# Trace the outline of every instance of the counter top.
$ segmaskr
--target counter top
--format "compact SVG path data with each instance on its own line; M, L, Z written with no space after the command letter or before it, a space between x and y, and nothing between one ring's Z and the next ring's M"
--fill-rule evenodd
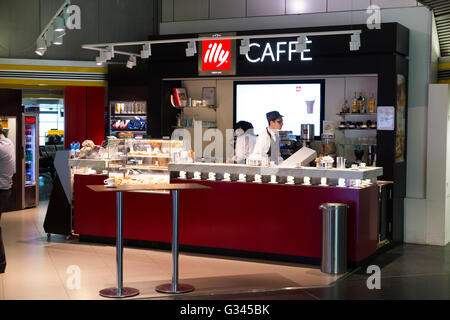
M321 169L312 167L290 168L269 167L253 166L237 164L209 163L168 163L169 171L174 172L180 171L195 172L195 171L205 173L212 172L220 174L228 173L231 174L240 174L253 175L258 174L264 176L274 175L277 176L284 176L303 177L307 176L313 178L318 178L325 177L331 179L337 179L341 178L350 179L372 179L382 175L383 171L383 167L368 167L361 169L339 169L335 168L327 169Z

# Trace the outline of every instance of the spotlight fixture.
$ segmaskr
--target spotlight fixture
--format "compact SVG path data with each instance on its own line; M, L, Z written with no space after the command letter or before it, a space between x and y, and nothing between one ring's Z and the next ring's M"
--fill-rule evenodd
M128 62L127 61L126 67L132 69L135 65L136 67L136 57L134 56L130 56Z
M108 59L107 60L108 56L108 53L104 51L100 51L100 53L99 57L96 58L96 64L99 65L103 65Z
M63 17L59 16L55 18L54 23L54 31L65 31L65 22Z
M60 31L55 31L54 33L54 37L53 44L58 45L62 45L63 43L63 36L66 34Z
M187 57L194 56L197 52L196 45L195 41L189 41L188 44L188 46L186 50L186 55Z
M295 47L296 47L296 50L294 50L298 53L301 53L305 51L307 48L307 42L308 40L306 36L305 35L301 35L301 36L297 38L297 42L298 42Z
M112 46L108 46L106 49L105 54L106 60L112 60L110 59L114 58L114 47Z
M36 48L35 53L41 56L43 56L47 49L47 47L45 43L45 41L41 36L39 39L38 37L36 44Z
M45 33L44 38L45 38L46 46L51 46L52 42L53 44L54 39L54 35L53 28L49 28Z
M143 48L140 53L141 58L144 59L149 58L150 55L151 57L151 45L148 43L143 45Z
M250 46L249 48L250 42L249 38L243 38L245 39L241 40L240 53L241 55L245 55L246 54L250 51Z
M361 43L360 35L359 33L355 33L351 35L351 41L349 43L350 47L350 51L356 51L360 49Z

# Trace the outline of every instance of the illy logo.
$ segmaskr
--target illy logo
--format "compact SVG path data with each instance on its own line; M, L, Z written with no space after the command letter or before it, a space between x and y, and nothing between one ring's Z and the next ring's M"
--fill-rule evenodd
M230 57L231 53L231 40L212 40L208 41L203 41L202 46L202 70L231 70L231 61Z

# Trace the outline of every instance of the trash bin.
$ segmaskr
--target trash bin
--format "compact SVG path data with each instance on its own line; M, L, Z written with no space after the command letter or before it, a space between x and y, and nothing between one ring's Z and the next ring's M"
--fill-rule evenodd
M325 273L334 274L338 274L345 273L347 269L347 209L348 205L340 203L324 203L319 207L322 211L322 254L321 271Z

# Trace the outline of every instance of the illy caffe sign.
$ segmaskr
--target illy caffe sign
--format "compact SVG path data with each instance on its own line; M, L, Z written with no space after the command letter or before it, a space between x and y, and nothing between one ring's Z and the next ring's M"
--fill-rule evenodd
M215 34L202 34L201 37L217 37L217 40L207 40L200 42L200 50L201 54L198 55L198 70L200 76L221 75L236 75L236 57L235 59L236 46L235 41L228 39L220 39L220 36L224 36L226 35L230 36L235 34L223 34L219 35Z

